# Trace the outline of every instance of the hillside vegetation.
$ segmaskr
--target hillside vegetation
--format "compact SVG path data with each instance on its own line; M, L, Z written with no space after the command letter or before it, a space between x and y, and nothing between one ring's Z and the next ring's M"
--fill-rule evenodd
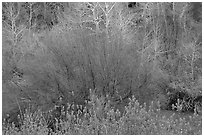
M2 90L3 134L202 134L202 27L202 3L173 3L129 2L125 3L113 2L108 3L102 2L69 2L65 3L53 2L34 3L30 2L2 2Z

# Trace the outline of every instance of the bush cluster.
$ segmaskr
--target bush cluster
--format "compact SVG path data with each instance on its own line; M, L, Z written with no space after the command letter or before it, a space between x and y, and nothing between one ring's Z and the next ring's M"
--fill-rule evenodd
M186 86L185 88L184 84L178 83L175 84L171 83L169 88L167 90L168 99L168 104L166 105L166 109L169 110L174 110L182 112L189 112L202 113L202 96L201 92L197 90L195 94L192 89L190 91ZM192 85L191 87L193 87Z

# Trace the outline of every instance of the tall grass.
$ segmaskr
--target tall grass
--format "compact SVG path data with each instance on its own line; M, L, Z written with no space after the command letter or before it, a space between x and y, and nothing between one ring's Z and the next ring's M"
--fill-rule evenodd
M8 134L13 135L17 134L22 135L41 135L45 134L68 135L96 135L100 134L105 135L141 135L139 134L148 135L179 135L177 134L187 135L202 134L201 117L195 114L193 115L188 115L185 117L176 117L177 113L173 113L169 116L162 115L162 110L154 108L153 102L148 110L145 106L141 106L137 100L133 97L125 108L124 114L123 112L121 115L119 110L109 109L108 108L106 116L98 112L94 107L95 104L93 100L90 101L91 107L85 110L79 112L75 115L71 112L65 112L63 109L62 112L67 117L62 117L51 119L55 121L50 129L48 125L50 121L47 121L42 111L37 111L33 113L26 111L22 124L20 128L16 128L15 125L3 125L3 134ZM83 116L79 115L83 112ZM99 98L95 99L98 100Z

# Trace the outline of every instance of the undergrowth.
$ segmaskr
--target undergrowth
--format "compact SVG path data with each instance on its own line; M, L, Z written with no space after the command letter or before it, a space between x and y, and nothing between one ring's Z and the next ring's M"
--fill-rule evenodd
M73 111L71 113L67 111L63 110L60 117L55 117L52 119L46 119L44 112L38 111L31 113L30 111L26 110L24 116L21 127L17 128L14 124L7 124L3 121L3 134L6 135L54 135L52 134L59 135L130 135L134 134L153 135L159 134L160 135L165 135L178 134L187 135L202 134L202 121L200 116L195 114L187 117L180 117L178 118L174 117L178 114L174 113L168 117L164 115L161 115L162 111L154 106L153 102L147 111L146 105L141 106L137 100L133 97L125 108L125 111L121 114L120 110L115 110L112 108L107 109L106 114L100 113L94 108L94 100L90 101L89 103L91 107L84 108L81 112L80 109L75 115ZM48 126L51 122L52 126ZM50 116L52 114L48 112Z

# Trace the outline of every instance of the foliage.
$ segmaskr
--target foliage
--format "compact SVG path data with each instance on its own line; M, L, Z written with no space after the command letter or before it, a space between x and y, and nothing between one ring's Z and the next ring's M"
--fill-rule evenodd
M101 113L94 107L100 99L96 97L94 103L94 98L88 103L92 106L87 109L80 111L75 115L71 111L70 113L63 110L62 111L63 114L59 117L55 117L53 125L55 127L51 128L48 126L49 122L45 120L45 116L41 111L37 111L33 113L26 111L24 115L23 124L19 129L14 127L15 125L6 126L5 124L3 127L3 134L17 134L24 135L22 134L39 135L47 134L64 135L95 135L99 134L106 135L120 135L143 134L149 134L153 135L158 134L162 135L173 134L192 134L190 135L198 134L202 134L201 121L201 117L195 114L190 116L176 118L176 115L181 115L178 113L174 113L169 116L161 115L162 110L154 108L153 102L148 111L145 106L141 106L137 100L133 97L125 108L125 112L121 115L119 110L114 111L114 109L108 108L106 116ZM83 113L83 116L81 117L80 113ZM101 107L96 107L99 109ZM65 117L61 116L65 115Z
M180 110L185 111L197 109L197 106L202 107L202 42L201 3L164 3L138 2L128 3L102 2L62 3L46 2L42 3L34 2L8 3L4 2L2 5L2 24L3 28L2 35L2 44L3 106L3 116L7 113L11 113L15 114L15 120L18 114L22 117L25 110L29 104L46 112L56 106L62 106L69 111L67 103L73 105L79 105L83 108L90 107L102 113L109 112L102 107L109 102L109 107L113 107L115 112L118 108L121 113L125 112L125 107L129 102L128 98L134 97L142 104L146 103L148 108L153 100L160 101L160 108L165 109L172 109L172 105L176 106L176 110ZM85 103L93 99L88 89L93 89L97 97L100 97L97 103L104 102L100 105L94 106ZM73 106L72 110L76 113L77 107ZM103 127L91 125L95 128L103 129ZM47 135L48 130L43 130ZM127 131L119 131L124 134ZM92 124L97 124L96 120ZM111 131L102 131L105 133ZM91 128L89 133L92 134Z

